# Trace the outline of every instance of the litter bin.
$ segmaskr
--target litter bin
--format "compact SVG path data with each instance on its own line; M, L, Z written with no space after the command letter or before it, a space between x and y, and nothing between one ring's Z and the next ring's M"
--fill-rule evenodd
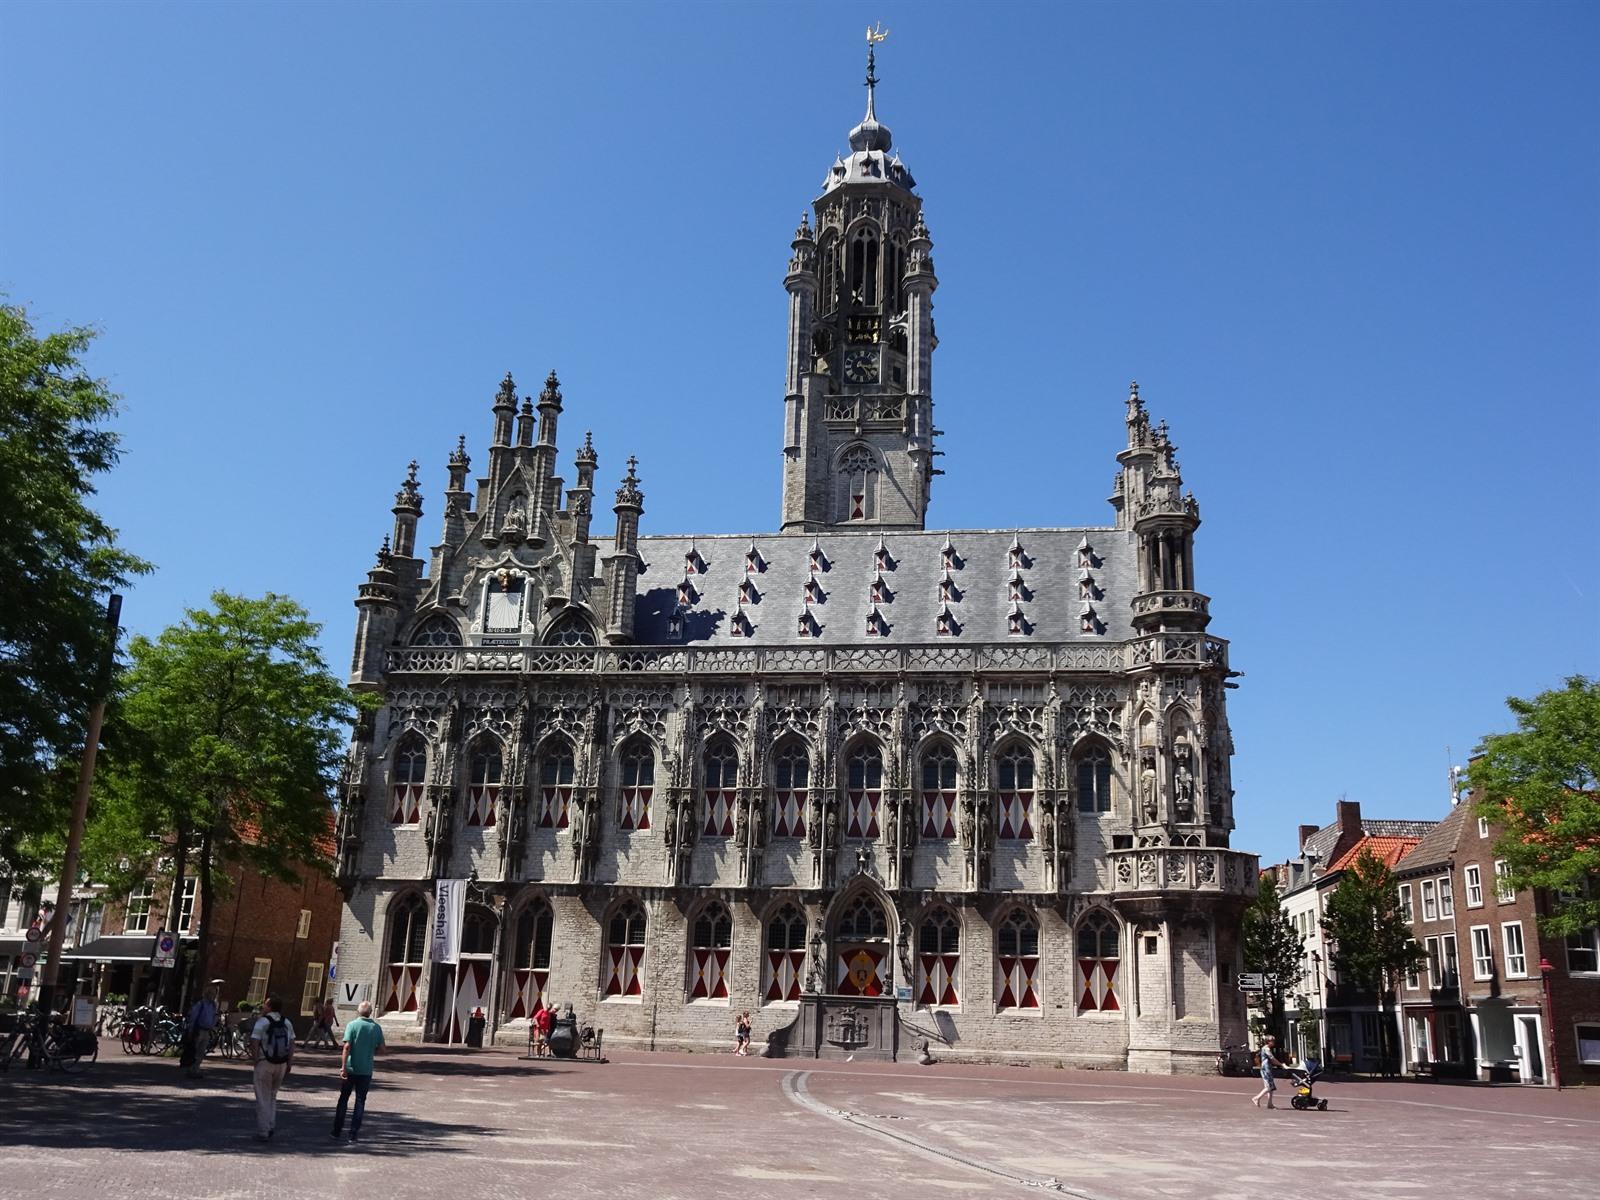
M468 1047L482 1049L486 1022L486 1018L483 1010L479 1007L474 1010L469 1018L465 1038L465 1042Z

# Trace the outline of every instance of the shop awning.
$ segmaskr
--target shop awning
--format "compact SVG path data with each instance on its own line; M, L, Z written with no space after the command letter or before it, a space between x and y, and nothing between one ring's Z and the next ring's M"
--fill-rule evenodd
M100 937L82 946L63 952L63 960L85 960L101 962L138 961L149 962L154 952L156 939L154 935L115 935Z

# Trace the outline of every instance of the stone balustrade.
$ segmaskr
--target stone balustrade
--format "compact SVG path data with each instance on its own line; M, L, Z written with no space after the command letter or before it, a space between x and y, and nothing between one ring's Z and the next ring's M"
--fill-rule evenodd
M1259 869L1258 855L1216 847L1166 846L1116 850L1109 853L1113 894L1126 896L1139 894L1204 893L1250 897L1257 893Z

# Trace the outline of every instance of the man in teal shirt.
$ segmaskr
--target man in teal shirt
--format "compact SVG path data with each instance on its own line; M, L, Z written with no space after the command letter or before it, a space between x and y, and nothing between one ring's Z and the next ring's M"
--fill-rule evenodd
M349 1137L351 1144L358 1141L368 1093L372 1080L375 1058L385 1048L382 1027L371 1018L372 1004L364 1000L358 1007L358 1017L345 1025L341 1066L341 1089L332 1134L335 1140L342 1136L349 1098L354 1091L356 1099Z

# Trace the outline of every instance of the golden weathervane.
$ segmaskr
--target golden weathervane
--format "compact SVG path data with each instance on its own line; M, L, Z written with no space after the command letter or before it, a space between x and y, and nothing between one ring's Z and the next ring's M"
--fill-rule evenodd
M868 27L866 31L866 40L868 44L881 43L889 36L890 30L881 28L881 21L874 27Z

